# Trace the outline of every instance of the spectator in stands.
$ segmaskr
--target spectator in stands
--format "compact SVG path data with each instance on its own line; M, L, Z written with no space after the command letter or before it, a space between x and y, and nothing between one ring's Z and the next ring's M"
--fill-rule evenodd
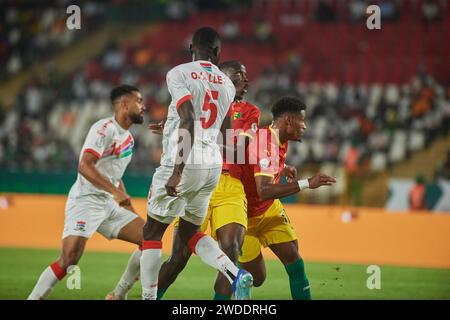
M272 28L271 23L267 20L262 18L258 18L255 23L253 27L253 34L257 41L266 42L270 42L274 41L274 38L272 32Z
M361 153L358 147L358 142L353 138L352 144L345 156L344 163L345 172L346 176L346 189L344 193L345 198L344 203L349 203L357 206L361 205L362 190L363 186L363 182L361 178L361 159L362 161Z
M235 41L239 39L240 31L239 23L236 21L231 19L227 19L223 24L220 29L220 32L224 39L231 42Z
M189 2L187 1L176 0L174 1L170 1L167 6L166 9L166 13L167 17L171 20L178 21L182 21L187 19L189 15Z
M365 17L366 13L366 9L368 5L365 0L352 0L349 5L349 10L350 20L353 21L360 21Z
M446 159L445 159L443 164L442 164L438 170L439 174L442 179L445 179L450 181L450 150L448 150Z
M392 0L381 0L378 4L380 8L381 14L381 19L384 20L390 21L394 21L398 20L400 13L396 3Z
M320 22L331 22L336 20L336 14L329 1L320 0L317 6L315 15L317 20Z
M429 112L431 108L432 99L434 94L432 89L429 87L422 87L419 92L418 95L412 105L411 114L413 118L418 118Z
M440 185L439 184L439 176L437 172L434 175L432 180L426 185L425 196L426 209L431 211L432 210L433 210L441 197L443 193L443 191Z
M409 193L409 204L410 210L425 210L426 208L425 197L425 179L423 175L422 174L418 174L416 178L414 186L411 189Z
M427 29L428 29L429 24L440 19L440 9L438 4L436 0L425 0L422 5L422 19Z

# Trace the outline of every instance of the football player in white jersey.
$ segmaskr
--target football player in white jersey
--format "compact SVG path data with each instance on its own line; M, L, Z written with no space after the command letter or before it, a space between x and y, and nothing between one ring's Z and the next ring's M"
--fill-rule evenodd
M221 272L232 283L233 293L237 300L249 299L253 279L250 273L236 267L211 237L198 230L206 216L210 197L219 180L221 174L222 158L217 140L224 119L228 112L235 95L235 89L232 81L217 68L220 54L220 40L216 30L205 26L194 33L190 49L194 61L179 65L167 72L167 85L172 98L163 132L163 152L160 165L155 172L149 192L147 221L143 230L144 241L142 245L141 268L142 298L146 300L156 300L157 296L158 276L162 260L162 236L169 225L177 216L181 216L178 231L182 241L207 264Z
M121 85L111 90L111 101L115 108L115 113L113 117L102 119L93 124L89 131L81 151L80 156L77 179L70 191L66 203L64 229L62 237L62 248L60 258L44 270L28 299L33 300L45 299L55 286L66 274L68 268L77 264L83 253L87 240L97 231L108 239L115 238L136 244L140 246L142 242L142 231L145 221L135 213L121 177L130 161L133 152L134 140L128 129L134 124L142 124L145 108L141 94L137 88L127 85ZM141 251L136 249L129 261L126 271L114 292L119 296L123 292L128 292L128 283L132 284L139 266Z

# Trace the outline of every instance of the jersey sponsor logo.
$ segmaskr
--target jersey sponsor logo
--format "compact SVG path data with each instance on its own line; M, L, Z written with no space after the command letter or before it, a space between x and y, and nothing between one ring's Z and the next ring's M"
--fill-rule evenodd
M77 221L76 226L74 229L76 231L86 231L86 222L84 221Z

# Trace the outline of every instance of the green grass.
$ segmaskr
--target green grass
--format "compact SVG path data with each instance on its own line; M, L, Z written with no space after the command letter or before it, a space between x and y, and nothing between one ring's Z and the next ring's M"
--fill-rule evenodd
M450 299L450 269L427 269L381 266L381 290L369 290L366 286L366 281L369 276L366 272L367 266L333 263L317 263L306 261L306 267L312 290L313 299ZM40 274L58 255L58 250L44 250L0 248L0 299L25 299L33 287ZM49 299L101 299L114 287L126 265L129 255L121 253L86 252L79 265L81 270L81 290L68 290L64 281L57 286L51 295ZM211 299L213 295L213 284L215 277L215 271L201 262L199 258L193 257L186 268L166 294L165 299ZM284 268L279 261L268 260L266 264L267 270L267 278L262 287L253 289L253 299L290 299L288 279ZM140 285L136 285L129 295L129 299L140 299Z

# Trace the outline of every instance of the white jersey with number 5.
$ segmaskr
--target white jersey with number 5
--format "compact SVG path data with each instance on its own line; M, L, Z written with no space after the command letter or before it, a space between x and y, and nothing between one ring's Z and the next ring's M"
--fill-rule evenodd
M222 167L222 157L216 141L223 121L228 112L235 95L235 89L232 81L211 62L200 60L176 66L167 73L167 85L172 99L168 110L168 114L163 133L163 152L160 165L171 166L175 164L178 141L178 131L180 119L177 110L184 101L191 100L194 109L195 121L193 146L185 167L204 169Z

